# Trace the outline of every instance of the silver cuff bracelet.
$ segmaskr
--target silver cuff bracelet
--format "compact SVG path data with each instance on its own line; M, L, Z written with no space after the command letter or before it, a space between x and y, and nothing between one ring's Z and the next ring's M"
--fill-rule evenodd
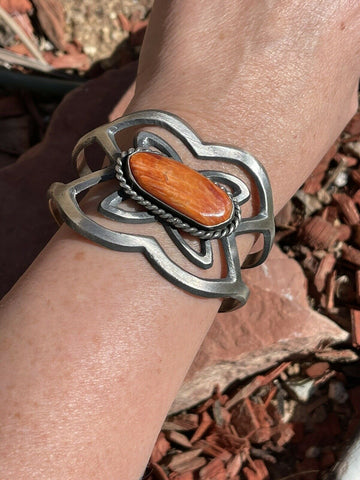
M256 267L266 259L273 243L275 229L271 188L265 168L252 156L243 150L230 146L204 143L186 123L175 115L163 111L149 110L130 114L94 130L83 136L74 148L73 156L80 178L68 184L54 183L49 190L49 206L55 218L63 220L74 230L90 240L110 249L127 252L141 252L158 272L175 285L193 294L205 297L224 298L219 311L229 311L245 304L250 292L241 279L241 268L236 242L236 236L248 233L262 234L263 246L258 252L249 254L243 263L242 268ZM189 262L202 269L210 269L213 264L213 242L220 241L228 270L223 278L203 278L193 274L181 267L171 259L154 235L126 233L106 228L87 216L80 207L77 198L78 194L100 183L117 179L118 189L101 201L98 210L103 216L116 222L116 227L123 223L146 223L159 222L170 239ZM101 146L110 162L108 167L92 172L83 154L84 149L96 141ZM115 137L118 133L137 126L134 146L125 151L119 147ZM219 166L216 170L195 170L186 165L184 157L210 161ZM259 206L254 216L242 218L240 207L255 195ZM251 180L251 197L247 185L237 176L223 171L223 164L233 165ZM144 130L144 126L159 127L166 132L166 140L159 135ZM199 249L193 248L186 239L187 234L198 239ZM127 200L137 203L136 208L126 208ZM188 155L179 155L179 144L182 152L185 148ZM170 133L176 141L169 143L168 138Z

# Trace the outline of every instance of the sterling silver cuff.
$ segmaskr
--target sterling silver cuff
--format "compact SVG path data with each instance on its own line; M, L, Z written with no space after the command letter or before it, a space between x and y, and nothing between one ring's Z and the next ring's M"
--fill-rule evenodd
M274 236L274 220L271 188L265 168L249 153L231 146L204 143L189 126L177 116L163 111L149 110L130 114L94 130L83 136L74 148L73 156L80 178L68 184L54 183L49 190L49 204L54 217L63 220L74 230L88 239L113 250L128 252L141 252L158 272L175 285L193 294L205 297L224 298L219 312L232 310L246 303L249 292L241 277L241 267L235 237L248 233L262 234L263 242L261 250L248 255L243 263L242 268L254 267L262 263L267 257L272 245ZM203 269L210 269L213 264L213 242L221 242L227 270L223 278L202 278L181 267L167 254L157 238L146 234L145 224L158 222L187 261ZM116 190L100 202L98 211L104 216L113 220L118 228L124 223L144 223L144 234L138 235L112 230L91 219L80 207L77 198L80 193L100 183L115 179L119 182ZM82 152L95 141L101 146L110 162L108 167L92 172ZM193 159L215 162L219 169L196 171L186 166L186 162L178 153L178 140ZM116 140L116 134L137 126L134 146L125 151L120 148ZM242 218L241 207L255 195L259 206L254 216ZM233 165L251 180L251 196L247 185L236 174L223 172L223 165ZM165 130L165 137L144 130L144 126L155 126ZM193 248L187 241L183 232L199 239L199 249ZM136 210L124 208L128 199L137 203ZM175 146L168 140L169 134L176 140Z

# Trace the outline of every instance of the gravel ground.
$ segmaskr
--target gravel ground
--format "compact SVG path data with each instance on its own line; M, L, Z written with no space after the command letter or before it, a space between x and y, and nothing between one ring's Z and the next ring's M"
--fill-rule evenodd
M140 12L141 19L144 19L148 14L154 0L108 0L106 3L99 0L83 0L80 2L77 0L62 0L66 14L66 30L67 40L71 41L75 39L83 45L84 52L89 56L92 61L99 60L109 56L114 50L116 46L126 39L128 35L121 27L118 15L121 11L127 17L131 17L132 14Z

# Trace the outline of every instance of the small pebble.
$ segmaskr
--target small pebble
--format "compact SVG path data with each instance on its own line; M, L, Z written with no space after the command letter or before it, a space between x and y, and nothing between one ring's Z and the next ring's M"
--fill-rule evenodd
M300 364L298 363L293 363L287 367L286 372L289 376L294 376L299 375L300 371Z
M311 397L314 393L316 389L315 385L315 381L312 379L300 379L293 380L291 379L286 382L287 387L295 396L300 402L307 402Z
M342 404L346 402L349 396L342 382L341 382L337 380L334 380L329 383L328 397L335 402L339 404Z
M316 446L311 446L306 450L305 455L306 458L316 458L320 456L321 452L320 448Z
M341 171L337 176L334 182L335 185L340 188L346 186L348 182L348 175L346 171Z

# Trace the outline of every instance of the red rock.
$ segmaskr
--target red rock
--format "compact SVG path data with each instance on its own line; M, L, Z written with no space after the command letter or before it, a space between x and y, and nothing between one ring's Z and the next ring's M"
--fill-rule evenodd
M214 227L228 221L231 217L233 210L233 205L229 196L219 187L205 176L185 165L172 159L156 154L145 152L139 152L132 155L129 159L129 166L134 179L143 190L180 213L206 227Z
M251 292L247 305L237 311L218 315L202 345L172 406L171 411L176 412L200 402L212 395L213 385L219 383L222 391L232 382L266 370L294 354L306 354L318 349L319 345L340 342L348 338L348 334L329 319L314 311L308 306L306 288L306 279L298 263L290 259L275 246L266 263L258 268L241 272Z

